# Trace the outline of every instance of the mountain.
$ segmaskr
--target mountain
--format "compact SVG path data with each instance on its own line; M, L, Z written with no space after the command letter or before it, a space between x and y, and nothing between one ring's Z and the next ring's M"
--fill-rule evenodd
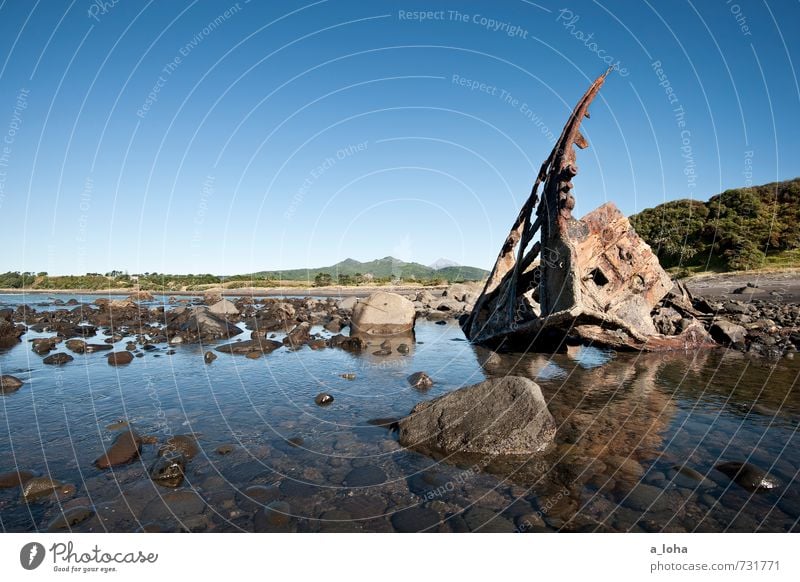
M428 266L434 270L439 270L448 267L460 267L459 263L456 262L449 259L443 258L439 258L433 263Z
M448 281L471 281L480 280L488 276L488 271L474 267L451 265L436 269L414 262L405 262L393 257L385 257L367 262L360 262L350 258L344 260L334 265L327 267L273 271L263 271L252 275L256 277L270 278L288 280L304 280L311 281L320 273L330 275L335 282L340 275L350 276L371 274L375 279L381 279L428 280L440 278Z
M631 216L630 221L640 236L650 245L664 267L695 267L714 270L739 270L756 268L768 265L779 266L800 247L800 177L790 180L745 188L731 189L712 197L706 202L685 199L665 203Z

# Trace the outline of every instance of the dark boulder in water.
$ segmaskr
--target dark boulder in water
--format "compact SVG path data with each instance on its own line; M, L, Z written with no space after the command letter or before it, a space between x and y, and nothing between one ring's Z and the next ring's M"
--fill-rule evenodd
M776 478L749 463L733 462L727 462L716 465L715 468L727 476L737 484L750 491L764 491L776 488L780 485Z
M134 357L128 350L123 352L114 352L108 355L107 360L108 364L113 366L117 366L129 364L133 361Z
M421 371L411 374L407 379L410 385L415 388L422 390L426 390L433 386L434 382L428 375L427 373Z
M115 466L129 463L138 457L141 450L142 443L142 439L137 433L132 430L127 430L118 435L110 447L102 456L95 460L94 464L99 468L103 469Z
M176 488L183 482L185 474L186 459L182 454L174 452L169 452L157 459L150 467L149 472L151 479L156 483L165 487Z
M10 375L2 375L0 378L0 394L9 394L16 391L23 385L22 381L15 377Z
M75 359L70 355L66 353L60 352L58 353L52 354L43 359L43 363L49 365L62 365L67 363Z

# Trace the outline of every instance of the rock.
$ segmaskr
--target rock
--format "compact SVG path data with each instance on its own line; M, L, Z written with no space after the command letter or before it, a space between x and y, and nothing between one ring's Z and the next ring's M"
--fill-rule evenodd
M205 363L209 364L214 361L218 357L214 353L210 351L206 351L204 355L204 359Z
M512 522L504 517L498 515L497 512L485 508L473 506L464 513L464 519L471 532L477 531L483 533L514 533L516 530Z
M339 333L343 327L343 322L341 317L337 316L333 316L329 321L324 324L324 329L333 333Z
M219 316L210 312L207 306L198 305L191 308L177 308L169 314L166 329L169 335L181 334L185 341L205 341L233 337L243 332L243 330Z
M176 488L183 482L185 474L186 459L182 454L174 452L168 452L154 461L149 470L150 477L156 483L165 487Z
M134 357L132 353L128 351L122 352L113 352L107 356L107 361L109 365L116 366L129 364L133 361Z
M154 295L150 292L145 290L139 290L132 293L127 298L132 301L154 301L155 299Z
M110 301L108 305L109 308L118 310L127 309L138 308L137 304L129 298L123 299L118 299Z
M363 339L359 337L350 337L339 334L331 337L327 342L329 347L342 349L349 352L358 353L366 349L367 346Z
M249 512L259 510L264 506L278 499L280 492L278 488L274 486L253 485L246 488L242 491L237 493L236 498L237 505L243 510Z
M635 510L642 511L665 511L670 509L670 504L662 489L646 484L639 483L630 490L624 503Z
M192 435L175 435L167 439L163 446L159 448L158 455L163 456L172 453L177 453L182 455L189 460L195 457L200 451L196 438Z
M400 444L409 447L419 447L447 453L472 453L492 455L528 455L542 451L552 443L556 430L556 425L538 385L524 377L507 376L502 378L491 379L478 384L460 389L430 401L418 403L412 410L411 414L398 422Z
M315 403L319 406L327 406L331 404L334 400L333 396L327 393L320 393L314 398Z
M61 482L48 477L33 477L25 482L22 486L22 497L25 502L30 502L50 495L57 489L63 486Z
M223 444L218 446L215 450L216 453L222 456L227 455L234 451L236 448L236 444Z
M749 491L764 491L773 489L779 486L778 480L769 474L748 463L734 462L726 462L715 466L715 469L723 473L736 483Z
M380 291L371 295L365 300L356 304L353 310L353 315L351 319L351 327L355 333L373 335L389 335L408 332L413 330L416 316L416 311L412 302L397 294Z
M113 350L113 345L109 344L84 344L84 353L93 353L102 351L106 351Z
M307 322L300 323L291 330L283 340L283 344L293 349L297 349L308 343L311 339L310 332L311 324Z
M2 375L0 378L0 394L9 394L16 391L23 385L22 381L15 377L10 375Z
M70 339L65 342L65 346L71 351L75 353L81 354L85 352L86 344L85 340L77 339Z
M48 353L56 347L57 342L57 338L53 337L54 338L37 338L32 341L32 350L39 355L44 355Z
M353 310L358 303L360 298L354 297L348 297L341 300L337 303L337 309L344 311L349 311Z
M290 524L292 519L291 513L291 509L288 503L280 501L273 501L256 513L254 517L254 526L256 532L265 532L285 530Z
M382 484L386 481L387 477L384 471L373 465L367 465L367 466L355 468L348 473L344 480L344 484L349 487L369 487Z
M396 531L405 533L428 532L435 531L440 522L439 514L435 511L427 508L417 507L411 507L394 513L391 518L391 523Z
M71 355L61 352L50 355L43 359L43 363L49 365L62 365L68 363L74 359Z
M0 473L0 489L10 488L20 486L35 476L32 472L23 470L21 471L15 471Z
M74 526L91 518L95 515L95 511L91 508L87 506L76 506L63 511L63 513L52 520L47 527L47 532L56 532L64 530L69 530Z
M265 339L251 339L227 344L217 347L216 350L223 353L236 354L242 354L246 355L254 352L260 354L268 354L283 346L281 342Z
M103 469L129 463L138 457L141 450L142 443L142 439L137 433L132 430L126 430L118 435L110 447L102 456L95 460L94 464L99 468Z
M713 486L713 482L702 474L694 469L685 465L681 466L677 465L671 468L672 478L674 480L682 482L687 482L694 486L708 487Z
M208 307L208 311L213 314L218 315L238 315L239 311L235 305L230 301L226 299L221 299L221 300L213 304Z
M343 373L339 375L340 377L346 380L350 380L351 381L356 379L356 374L354 373Z
M198 515L204 511L206 504L204 500L194 491L187 489L166 492L151 500L145 507L140 518L140 522L157 521L163 519L177 519L181 520Z
M0 317L0 348L10 347L19 343L21 337L26 331L25 326L15 324L11 319L10 312Z
M425 372L419 371L421 372L416 372L410 375L407 379L410 385L415 388L422 390L426 390L433 386L434 382Z
M746 330L743 326L735 324L725 319L718 319L709 327L709 332L713 339L718 342L725 345L736 344L743 344L746 336Z

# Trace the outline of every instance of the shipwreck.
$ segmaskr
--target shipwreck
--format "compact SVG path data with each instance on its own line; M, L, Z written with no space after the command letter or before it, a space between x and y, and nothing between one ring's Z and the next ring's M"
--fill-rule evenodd
M552 349L570 342L595 344L620 349L656 351L693 348L715 345L698 318L703 316L694 309L688 290L670 278L647 243L639 237L628 220L612 202L606 203L578 220L571 215L575 205L573 182L578 173L575 148L584 149L589 145L581 132L581 124L611 69L593 82L574 108L552 151L542 165L531 191L512 226L487 281L470 314L462 318L461 325L467 337L473 342L512 349ZM657 324L661 316L669 316L674 323L666 328Z

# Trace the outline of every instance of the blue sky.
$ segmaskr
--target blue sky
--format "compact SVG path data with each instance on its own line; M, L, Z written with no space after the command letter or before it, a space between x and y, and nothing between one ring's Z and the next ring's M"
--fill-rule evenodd
M617 63L583 127L591 147L579 153L580 174L574 182L578 216L611 199L627 214L668 200L690 197L703 200L725 189L800 176L800 91L798 84L800 2L615 2L410 2L378 1L261 2L5 1L0 6L0 241L0 269L77 273L112 270L231 274L257 270L327 265L348 257L364 261L389 255L428 264L441 257L489 269L540 165L577 99L608 62Z

